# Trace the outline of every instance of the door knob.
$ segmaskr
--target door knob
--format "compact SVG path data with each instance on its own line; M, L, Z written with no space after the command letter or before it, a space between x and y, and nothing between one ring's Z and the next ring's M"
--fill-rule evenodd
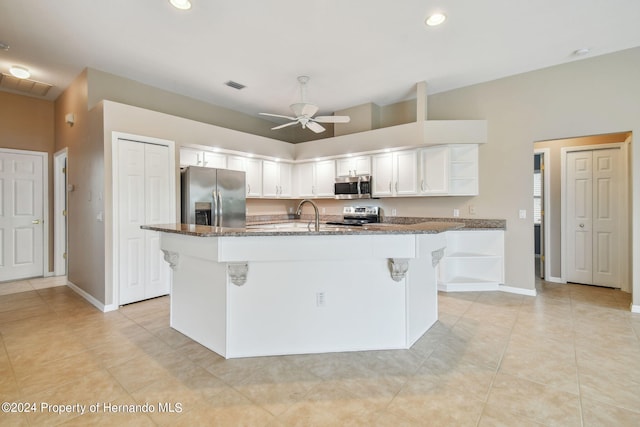
M580 225L579 223L579 227L581 228L584 228L585 225L581 223Z

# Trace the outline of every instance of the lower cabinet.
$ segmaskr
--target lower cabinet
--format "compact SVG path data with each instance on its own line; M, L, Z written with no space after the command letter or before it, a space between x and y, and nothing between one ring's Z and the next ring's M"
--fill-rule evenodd
M447 231L447 244L444 256L441 260L438 271L438 290L443 291L485 291L498 290L500 285L504 284L504 230L460 230L460 231Z

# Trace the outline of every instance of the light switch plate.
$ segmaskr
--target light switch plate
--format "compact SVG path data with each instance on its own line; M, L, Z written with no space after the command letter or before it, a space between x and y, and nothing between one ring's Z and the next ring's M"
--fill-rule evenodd
M453 209L453 216L455 217L459 217L459 209Z

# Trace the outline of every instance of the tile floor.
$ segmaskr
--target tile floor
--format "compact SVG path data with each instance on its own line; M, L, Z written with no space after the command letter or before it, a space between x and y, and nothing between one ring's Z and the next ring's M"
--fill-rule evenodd
M636 426L640 425L640 315L629 313L630 295L614 290L576 285L538 284L538 298L496 292L439 294L440 320L410 350L362 352L225 360L168 327L169 298L165 297L127 306L116 312L102 314L69 289L52 278L0 284L0 401L36 403L36 413L0 413L0 425L89 425L342 426ZM87 405L84 416L76 412L54 413L54 404ZM114 410L147 402L155 412L122 413ZM158 403L168 404L176 412L161 411Z

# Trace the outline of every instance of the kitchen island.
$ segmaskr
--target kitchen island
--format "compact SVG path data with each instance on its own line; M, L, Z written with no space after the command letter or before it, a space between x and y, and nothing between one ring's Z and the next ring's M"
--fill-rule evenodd
M420 224L387 226L381 224L362 227L321 227L319 231L308 231L306 222L271 228L263 226L238 229L180 224L146 226L142 228L161 232L161 248L173 271L170 323L173 328L226 358L385 349L407 349L437 321L437 287L436 266L443 255L446 244L445 231L463 227L460 223L429 222Z

